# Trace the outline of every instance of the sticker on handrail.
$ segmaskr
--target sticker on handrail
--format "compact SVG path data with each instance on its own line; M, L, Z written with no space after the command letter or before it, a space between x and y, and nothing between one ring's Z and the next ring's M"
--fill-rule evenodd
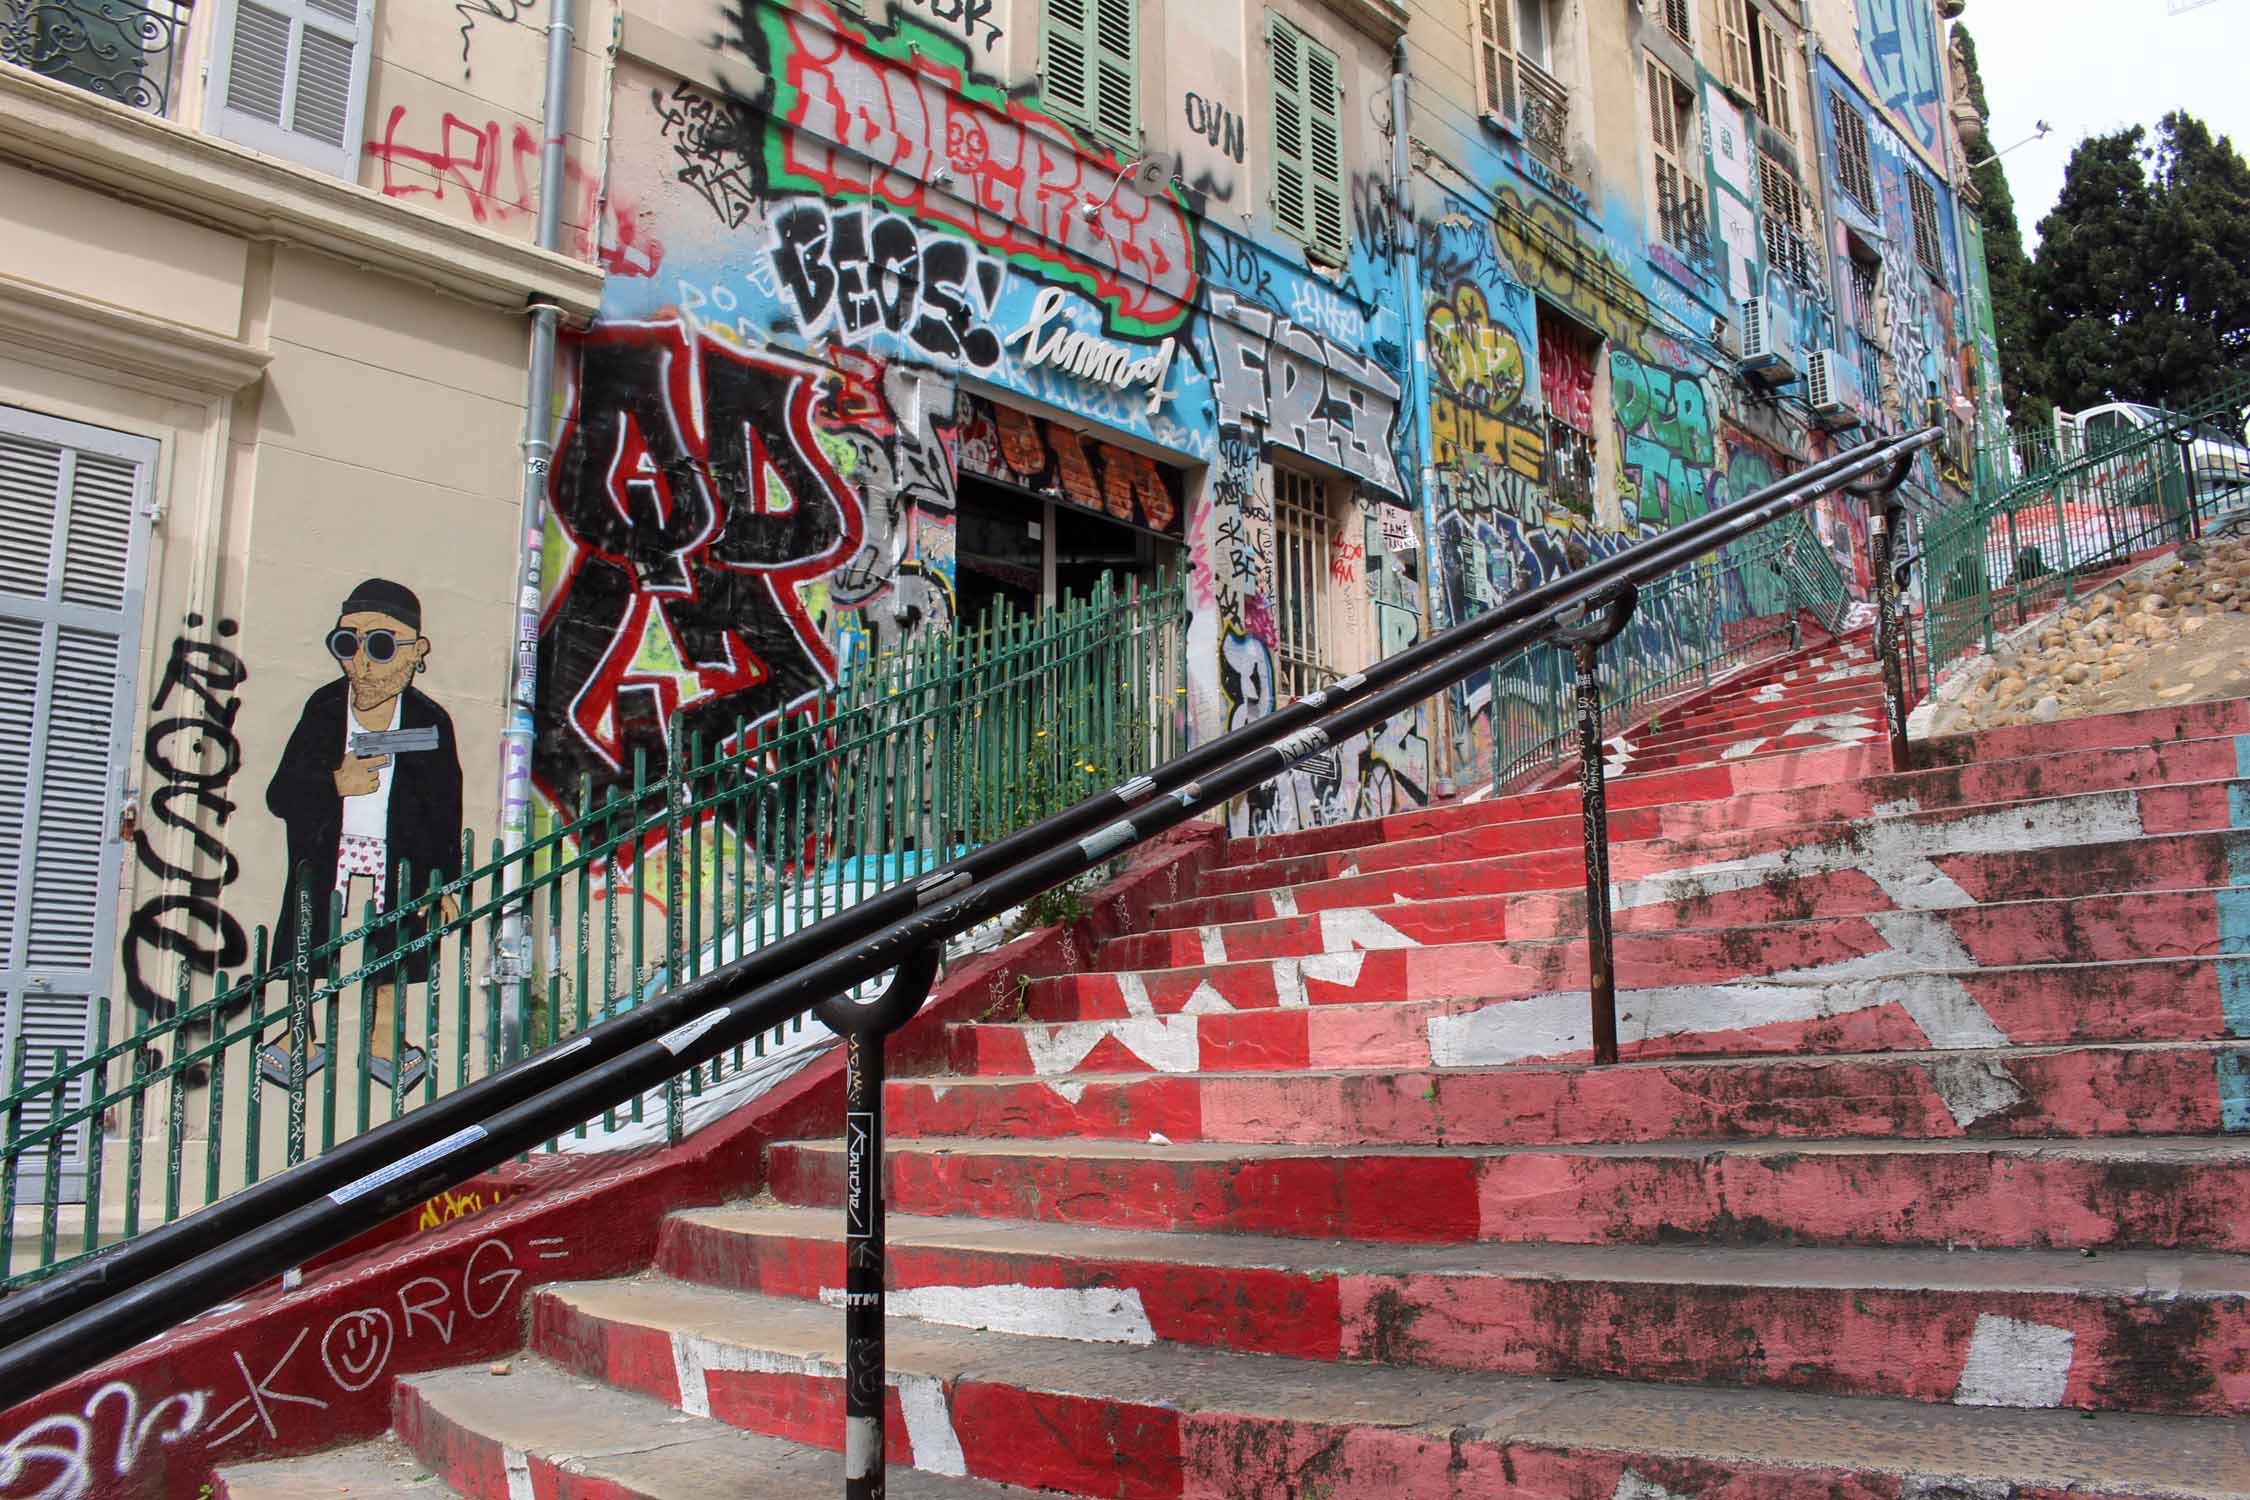
M1134 829L1129 821L1121 821L1106 827L1079 841L1078 847L1088 860L1098 860L1131 841L1134 836Z
M676 1057L725 1019L729 1009L722 1005L660 1036L657 1041Z
M1356 672L1331 683L1330 691L1341 694L1355 691L1367 681L1366 672Z
M1308 727L1283 738L1272 747L1280 757L1284 765L1293 765L1325 749L1330 744L1330 738L1326 731L1316 727Z
M1201 794L1200 782L1189 782L1171 794L1171 799L1184 809L1191 809Z
M1144 775L1135 778L1119 786L1115 791L1120 800L1128 804L1137 802L1151 794L1155 788L1155 779L1150 776Z
M930 877L916 886L916 906L918 910L970 884L973 878L966 870Z
M487 1132L482 1125L470 1125L331 1192L327 1195L334 1204L341 1206L415 1172L428 1164L486 1137Z

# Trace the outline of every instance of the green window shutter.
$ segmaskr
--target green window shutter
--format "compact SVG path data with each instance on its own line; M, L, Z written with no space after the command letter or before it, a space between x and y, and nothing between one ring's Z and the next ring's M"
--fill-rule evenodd
M1137 0L1047 0L1042 19L1042 93L1053 111L1109 143L1127 150L1137 149L1139 138L1137 55Z
M1341 260L1346 253L1339 75L1337 59L1279 17L1270 17L1269 32L1273 94L1273 213L1279 230L1322 254Z

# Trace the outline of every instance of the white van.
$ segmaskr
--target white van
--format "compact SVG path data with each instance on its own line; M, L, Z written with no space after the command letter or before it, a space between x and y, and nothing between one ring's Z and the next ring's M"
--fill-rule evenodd
M2154 431L2178 426L2185 418L2138 402L2111 402L2074 414L2057 413L2055 420L2062 453L2099 458L2103 453L2129 447L2132 451L2105 465L2097 463L2091 482L2124 503L2172 508L2184 505L2183 475L2193 475L2195 502L2207 525L2220 516L2250 508L2250 448L2242 434L2209 421L2194 425L2192 441L2185 445L2186 467L2181 466L2182 447L2176 441L2154 452L2139 442Z

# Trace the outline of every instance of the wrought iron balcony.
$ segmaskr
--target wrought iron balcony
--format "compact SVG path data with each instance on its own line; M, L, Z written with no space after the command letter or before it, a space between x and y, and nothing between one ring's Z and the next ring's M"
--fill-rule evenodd
M1524 140L1534 154L1557 172L1567 175L1570 169L1567 131L1569 94L1560 82L1528 59L1519 58L1519 74L1523 88L1521 115Z
M0 0L0 60L150 113L169 113L191 10L189 0L153 0L150 6L125 0Z

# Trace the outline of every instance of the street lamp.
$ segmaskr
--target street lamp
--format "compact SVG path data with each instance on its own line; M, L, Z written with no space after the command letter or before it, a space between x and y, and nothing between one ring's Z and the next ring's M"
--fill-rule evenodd
M2025 145L2044 138L2052 133L2052 126L2046 120L2040 120L2035 123L2034 134L1981 160L1969 164L1964 170L1974 171Z

